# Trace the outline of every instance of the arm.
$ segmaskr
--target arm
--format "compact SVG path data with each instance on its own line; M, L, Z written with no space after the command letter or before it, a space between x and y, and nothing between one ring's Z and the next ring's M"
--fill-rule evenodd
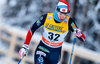
M79 30L75 22L71 17L69 20L69 30L73 32L74 32L74 34L80 41L85 42L85 35L81 32L80 28Z
M28 31L25 42L24 44L29 45L31 40L32 36L36 30L44 24L46 18L46 14L44 15L43 15L39 18L40 19L36 21Z
M36 21L28 31L25 41L24 45L22 47L19 52L20 57L23 58L24 55L27 55L28 50L29 46L32 36L37 29L41 26L44 25L44 24L47 14L43 15L39 18L40 19Z

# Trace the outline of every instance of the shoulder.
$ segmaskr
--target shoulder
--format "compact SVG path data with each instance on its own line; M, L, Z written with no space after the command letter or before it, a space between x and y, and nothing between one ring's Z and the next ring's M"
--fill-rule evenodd
M74 19L70 17L69 20L70 24L71 23L76 21Z
M47 19L45 18L49 15L53 15L53 13L45 13L47 14L43 14L40 18L41 19Z
M47 13L47 15L53 15L53 13Z
M45 19L46 19L48 15L49 16L53 16L53 13L47 13L41 16Z
M46 19L47 15L48 14L44 14L40 16L38 20L40 21L44 21Z
M41 16L47 16L48 13L44 14Z
M40 17L44 18L47 17L47 14L44 14Z

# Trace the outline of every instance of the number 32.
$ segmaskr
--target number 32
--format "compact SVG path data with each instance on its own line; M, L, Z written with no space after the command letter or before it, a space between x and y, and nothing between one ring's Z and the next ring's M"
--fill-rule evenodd
M58 41L58 39L60 36L60 34L55 34L51 32L47 33L49 34L48 38L51 40ZM53 37L56 36L55 38Z

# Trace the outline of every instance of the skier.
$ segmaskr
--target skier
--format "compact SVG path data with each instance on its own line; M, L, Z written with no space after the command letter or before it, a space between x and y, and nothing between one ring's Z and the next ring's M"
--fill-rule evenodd
M73 34L80 40L84 42L85 42L85 37L83 33L81 31L76 25L75 21L70 17L69 17L66 15L70 12L69 9L69 3L68 5L67 1L59 1L57 5L56 10L52 13L48 13L41 16L32 26L28 31L24 45L22 47L19 52L20 57L23 58L24 55L28 55L27 54L29 47L30 41L32 37L32 36L37 29L41 26L43 25L44 30L43 34L42 39L38 45L35 51L34 64L58 64L60 60L61 56L61 53L62 45L64 41L64 39L66 35L69 32L67 31L71 31L75 33Z

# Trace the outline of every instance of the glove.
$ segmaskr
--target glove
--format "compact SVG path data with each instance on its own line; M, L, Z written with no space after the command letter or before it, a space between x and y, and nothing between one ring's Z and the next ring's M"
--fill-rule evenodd
M78 39L84 42L85 42L86 38L85 40L85 35L82 33L80 29L76 29L74 32L74 34L77 38L78 36Z
M28 49L28 45L26 45L24 44L20 50L19 53L20 57L22 58L27 55L29 47Z
M74 32L74 35L77 37L81 37L82 34L80 29L76 29Z

